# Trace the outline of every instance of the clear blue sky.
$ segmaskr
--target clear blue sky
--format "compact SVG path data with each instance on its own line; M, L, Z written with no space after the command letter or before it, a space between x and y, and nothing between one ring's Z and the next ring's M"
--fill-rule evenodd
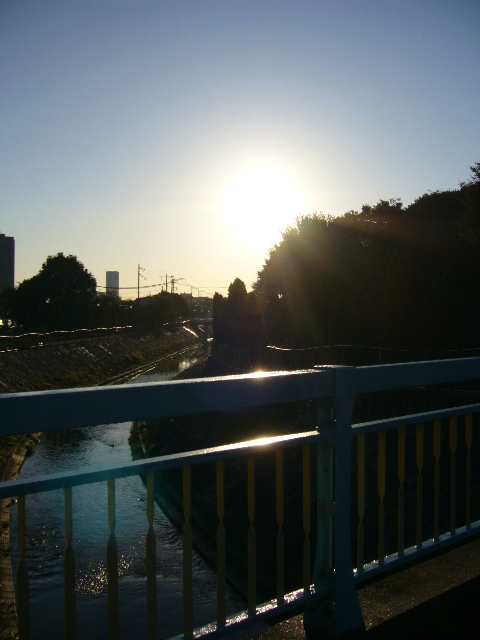
M105 285L105 270L119 270L121 286L136 286L138 263L145 269L143 284L155 284L168 273L212 294L238 277L251 285L279 231L301 214L315 210L337 215L383 198L400 197L406 205L428 190L451 189L469 177L469 166L480 159L480 3L476 1L235 1L32 1L0 2L0 232L16 237L16 282L35 275L48 254L75 254L97 279L98 284Z

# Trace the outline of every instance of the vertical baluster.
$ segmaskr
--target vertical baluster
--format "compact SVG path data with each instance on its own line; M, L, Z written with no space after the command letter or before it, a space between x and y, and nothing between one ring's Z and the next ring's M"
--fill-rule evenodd
M254 524L255 510L255 460L254 456L249 456L247 464L248 466L248 516L249 520L248 541L248 616L253 618L256 614L256 536Z
M334 577L333 566L333 523L335 507L333 500L333 448L326 444L318 444L316 448L317 453L317 531L316 550L313 577L313 582L317 585L322 583L331 585Z
M17 575L17 604L18 624L19 640L29 640L30 636L29 597L29 584L28 569L25 554L26 550L25 539L25 496L18 496L18 539L20 560Z
M303 445L303 524L305 539L304 543L303 564L303 581L304 595L310 594L311 576L311 544L310 540L311 522L310 497L310 445Z
M67 640L75 640L76 636L76 607L75 584L75 559L72 544L73 529L72 524L72 489L69 487L65 489L65 532L67 544L64 561L64 588L65 610L65 636Z
M360 434L357 439L357 463L358 485L357 489L358 493L358 513L359 521L357 533L357 571L359 572L363 571L364 563L364 527L365 505L365 434Z
M157 596L156 573L156 542L155 533L153 528L154 514L154 473L147 473L147 514L148 530L146 540L146 563L147 585L147 625L148 639L152 640L156 638L157 630Z
M472 484L471 475L471 458L472 436L472 415L470 414L465 416L465 429L466 451L466 528L470 530L471 522L471 482Z
M115 480L107 480L108 494L108 522L110 531L110 535L107 544L107 568L108 590L108 618L109 640L117 640L119 636L119 612L118 589L118 557L117 544L115 536Z
M224 460L219 460L216 465L217 471L217 514L219 523L217 533L217 626L225 626L226 620L226 560L225 539L224 516Z
M404 518L404 500L405 464L405 443L406 431L404 425L398 428L398 477L399 483L398 506L398 555L403 556L405 547L404 538L405 525Z
M378 431L378 487L379 501L378 524L378 557L379 563L383 563L385 555L385 506L384 502L385 494L385 483L386 461L386 431Z
M187 466L183 468L183 506L185 523L183 535L183 586L184 608L184 637L190 637L193 635L193 580L192 557L192 535L190 523L191 511L191 467Z
M326 448L327 453L326 460L326 465L325 469L326 473L326 509L328 520L328 546L327 567L327 571L330 577L333 578L334 568L334 559L333 548L334 538L333 534L334 530L335 508L334 487L334 448L330 446Z
M421 548L423 543L423 457L424 427L422 423L416 426L416 453L417 475L417 503L416 526L416 544L417 548Z
M434 423L434 456L435 460L434 475L434 541L438 543L440 535L440 467L441 445L441 421L437 419Z
M284 478L283 449L276 450L276 513L278 529L277 542L277 606L283 605L284 601L284 584L285 580L284 559L284 534L283 530L284 520Z
M450 534L454 536L456 527L456 459L457 437L457 417L450 417L450 439L451 461L451 479L450 502Z

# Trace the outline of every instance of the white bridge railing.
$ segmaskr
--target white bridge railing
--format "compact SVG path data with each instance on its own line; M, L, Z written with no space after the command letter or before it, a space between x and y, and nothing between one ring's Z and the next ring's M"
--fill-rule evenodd
M75 563L72 535L72 493L78 485L106 481L108 488L108 519L110 534L107 545L108 603L109 638L118 638L122 609L118 596L118 565L115 532L115 481L139 473L147 476L146 532L146 597L148 638L156 638L162 623L162 611L157 610L156 540L153 525L154 501L154 473L174 468L183 468L183 608L184 636L225 637L276 618L287 617L305 609L306 627L322 628L336 635L364 626L356 591L358 582L377 579L386 572L476 536L480 531L480 522L473 517L480 512L479 480L472 467L472 445L479 442L477 389L480 378L480 358L366 367L325 367L311 370L120 386L0 395L0 436L158 418L172 418L208 412L244 410L292 402L314 402L317 419L317 430L137 461L121 466L100 468L1 483L0 498L18 497L20 563L17 578L17 607L20 639L30 637L25 497L59 488L65 491L65 637L76 638ZM195 630L192 583L192 466L216 464L216 532L217 614L209 626ZM225 490L224 471L231 458L246 458L248 538L246 559L247 571L247 611L228 619L226 615L226 536L230 535L225 520ZM277 548L275 568L276 598L267 602L257 602L257 573L255 495L255 456L269 449L275 452L276 539L270 543ZM423 389L435 385L460 385L470 380L477 386L459 395L468 399L459 406L352 425L352 418L357 396L392 390ZM303 579L290 594L285 592L284 523L295 516L303 541ZM291 447L301 448L303 464L302 498L295 513L285 513L284 450ZM375 501L377 546L374 557L364 541L372 535L365 515ZM441 443L445 429L449 429L447 460L451 475L446 486L441 480ZM426 441L432 441L433 476L424 492ZM392 551L391 523L386 521L386 504L395 503L395 547ZM407 481L416 487L414 514L410 515L405 492ZM311 510L311 477L316 485L316 509ZM391 496L388 492L393 468L397 481ZM465 435L459 461L458 433ZM449 518L445 527L445 497L448 501ZM458 469L464 469L464 478L457 484ZM357 489L356 501L352 499L352 479ZM353 559L352 546L358 549L355 563ZM314 452L318 464L309 464ZM351 513L358 514L352 528ZM413 526L415 540L409 544ZM370 446L373 433L377 444Z

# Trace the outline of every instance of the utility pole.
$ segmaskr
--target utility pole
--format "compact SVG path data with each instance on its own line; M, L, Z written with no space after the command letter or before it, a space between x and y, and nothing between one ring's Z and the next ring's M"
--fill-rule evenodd
M140 314L140 277L144 277L143 276L140 272L145 270L138 264L138 269L137 276L138 274L137 285L137 306L138 322L139 324Z

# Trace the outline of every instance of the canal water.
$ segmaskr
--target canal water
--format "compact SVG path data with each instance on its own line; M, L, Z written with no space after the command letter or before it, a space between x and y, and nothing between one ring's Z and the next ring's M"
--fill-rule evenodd
M63 566L66 543L65 536L64 491L58 490L26 497L26 552L29 575L31 638L64 639L64 617ZM107 483L101 482L73 489L73 545L76 563L77 623L78 638L100 639L108 637L107 612L106 548L109 535L107 512ZM145 545L148 528L146 513L146 489L141 477L133 477L116 480L116 536L118 547L119 571L120 638L140 640L147 637ZM129 438L131 422L127 422L43 435L33 455L26 460L21 471L22 478L76 470L86 467L121 464L132 460ZM183 632L182 567L182 537L156 503L154 525L157 544L157 602L159 638L168 638ZM216 619L216 579L214 570L195 553L193 562L194 582L194 626L200 626ZM136 378L129 383L167 380L196 361L197 355L171 361L159 370ZM17 508L12 506L10 539L14 580L18 569L18 529ZM244 608L240 598L230 591L227 596L229 615Z

